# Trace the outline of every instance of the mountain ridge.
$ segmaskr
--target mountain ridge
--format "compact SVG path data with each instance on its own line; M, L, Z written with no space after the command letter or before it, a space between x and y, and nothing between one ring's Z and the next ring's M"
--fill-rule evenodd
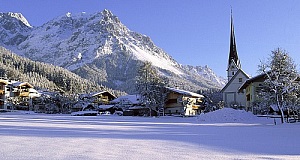
M179 64L178 62L160 48L156 46L150 37L131 31L109 10L105 10L94 14L80 13L75 15L68 13L53 19L43 24L42 26L29 28L24 33L23 41L17 44L13 43L4 43L2 44L22 56L38 61L49 63L66 68L82 77L113 88L121 88L128 92L133 92L121 86L126 85L132 88L136 75L136 71L138 64L144 61L150 61L154 66L158 68L160 74L168 77L171 81L171 85L183 86L194 91L199 89L220 88L226 83L225 79L216 75L209 67L193 66ZM2 30L0 36L5 35ZM21 34L23 30L19 29L20 33Z

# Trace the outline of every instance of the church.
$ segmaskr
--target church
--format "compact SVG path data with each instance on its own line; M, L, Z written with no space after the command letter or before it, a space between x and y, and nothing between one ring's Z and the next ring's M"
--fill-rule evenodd
M228 81L227 83L221 91L223 96L224 106L233 108L246 109L246 96L244 92L239 91L239 89L244 82L250 78L242 69L240 59L239 59L236 45L234 29L232 12L231 15L231 19L230 42L229 59L228 57L227 75Z

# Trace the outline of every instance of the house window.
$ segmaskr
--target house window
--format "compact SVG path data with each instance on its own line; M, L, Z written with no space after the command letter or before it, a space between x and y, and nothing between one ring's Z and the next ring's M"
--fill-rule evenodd
M239 82L241 83L242 82L242 78L239 78Z
M234 72L232 72L232 75L234 75Z

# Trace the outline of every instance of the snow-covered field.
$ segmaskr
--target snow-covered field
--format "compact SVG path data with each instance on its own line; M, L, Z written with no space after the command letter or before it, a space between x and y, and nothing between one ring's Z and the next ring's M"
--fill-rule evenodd
M205 114L198 117L190 117L186 118L178 117L158 117L160 118L146 117L105 116L83 117L79 116L61 115L7 113L0 113L0 160L11 159L62 159L66 160L71 159L159 159L258 159L300 159L300 123L286 124L280 124L274 125L274 119L258 118L246 112L229 109L224 109L214 112Z

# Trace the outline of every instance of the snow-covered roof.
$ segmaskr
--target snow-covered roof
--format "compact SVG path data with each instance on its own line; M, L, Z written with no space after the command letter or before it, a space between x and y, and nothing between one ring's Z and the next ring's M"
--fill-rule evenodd
M44 90L39 90L38 92L43 96L50 98L51 97L55 97L58 93L57 92L53 92Z
M99 104L98 109L108 109L114 106L115 105L100 105Z
M263 74L258 75L247 80L243 83L239 89L239 91L240 91L246 88L250 83L257 82L262 82L265 78L266 74L263 73Z
M88 97L93 97L98 95L101 94L107 93L114 97L116 96L114 95L108 91L101 91L99 92L93 92L86 94L81 94L80 96L81 98Z
M200 98L204 98L204 96L193 92L183 90L174 88L166 87L168 90L181 94L190 96Z
M23 86L27 85L28 87L33 88L33 86L27 82L23 82L15 81L17 82L13 82L12 84L14 87Z
M8 83L8 81L6 80L0 79L0 83L4 83L6 86Z
M41 94L36 90L32 88L29 88L29 93L30 95L28 96L33 97L41 97Z
M30 88L34 88L34 86L27 82L22 82L13 80L1 79L0 78L0 83L4 83L6 85L10 85L14 87L24 86L28 86Z
M98 92L93 92L89 94L93 97L94 96L96 96L100 94L106 93L108 91L102 91Z
M140 104L140 99L141 99L140 95L124 95L126 96L121 96L111 101L111 102L116 103L120 103L122 101L128 101L132 104Z
M140 106L131 106L133 107L130 107L128 108L133 110L134 109L144 109L146 107Z
M248 79L251 77L247 74L241 69L239 69L235 74L227 83L220 92L224 92L227 88L235 79L240 73L246 77Z

